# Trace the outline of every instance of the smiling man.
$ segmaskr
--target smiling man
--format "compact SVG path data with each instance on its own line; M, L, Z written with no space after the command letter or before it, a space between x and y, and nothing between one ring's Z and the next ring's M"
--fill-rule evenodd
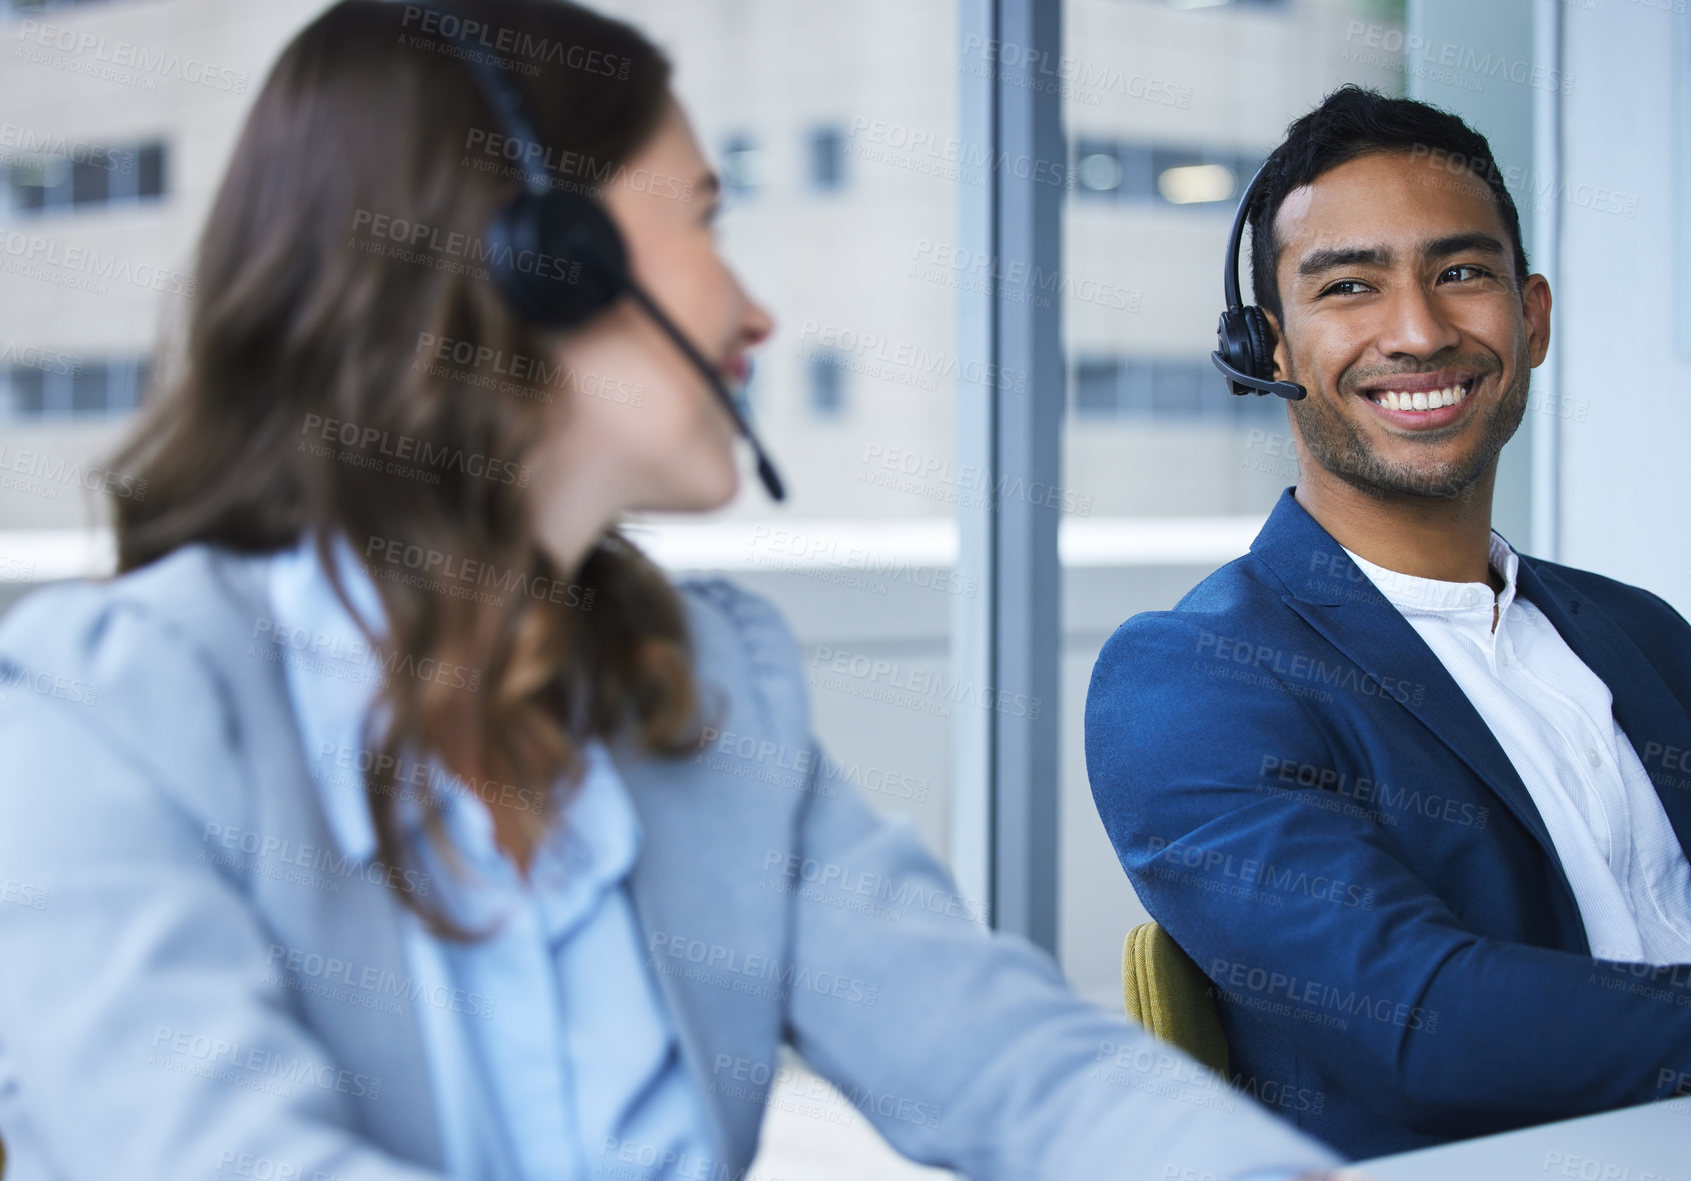
M1519 555L1490 525L1499 452L1521 423L1550 332L1550 285L1528 269L1515 208L1485 140L1452 114L1346 87L1292 126L1250 195L1252 281L1267 330L1263 378L1305 387L1287 409L1300 470L1246 556L1208 577L1171 611L1137 615L1115 632L1096 665L1086 707L1086 759L1097 808L1140 898L1213 982L1234 1081L1346 1153L1366 1157L1650 1100L1691 1088L1691 780L1674 759L1691 745L1691 628L1660 598L1615 580Z

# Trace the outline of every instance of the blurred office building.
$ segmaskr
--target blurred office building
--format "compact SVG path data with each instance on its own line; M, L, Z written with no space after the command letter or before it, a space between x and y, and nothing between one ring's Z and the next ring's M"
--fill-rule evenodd
M991 289L1007 300L1067 303L1070 414L1069 503L1095 516L1254 513L1283 481L1275 465L1237 463L1241 432L1281 421L1278 405L1226 397L1207 359L1219 304L1219 261L1234 198L1289 119L1345 80L1401 90L1403 76L1383 51L1362 65L1352 21L1396 28L1397 14L1356 0L1299 0L1213 5L1101 0L1069 6L1064 55L1029 65L1017 45L960 37L956 0L876 0L845 6L786 0L632 0L607 7L649 29L676 58L679 88L729 187L729 250L754 293L777 314L778 332L758 358L752 405L796 479L784 518L944 518L963 489L910 488L898 476L953 467L953 399L990 387L1025 394L1028 376L962 361L954 334L958 291ZM0 277L0 393L9 444L63 464L0 496L0 529L74 527L88 519L89 501L64 473L99 462L143 395L160 324L178 318L192 293L192 245L249 102L288 35L323 6L319 0L9 0L0 31L0 222L6 233ZM1038 271L969 249L956 232L959 186L982 185L993 166L1037 168L1068 193L1064 268ZM1021 67L1065 96L1067 158L1003 163L959 131L959 76ZM769 516L767 505L748 494L735 513Z

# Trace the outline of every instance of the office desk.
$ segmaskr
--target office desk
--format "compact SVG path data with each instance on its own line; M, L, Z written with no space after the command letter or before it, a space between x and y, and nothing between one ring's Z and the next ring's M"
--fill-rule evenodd
M1691 1097L1683 1097L1357 1163L1357 1167L1372 1181L1558 1181L1691 1181Z

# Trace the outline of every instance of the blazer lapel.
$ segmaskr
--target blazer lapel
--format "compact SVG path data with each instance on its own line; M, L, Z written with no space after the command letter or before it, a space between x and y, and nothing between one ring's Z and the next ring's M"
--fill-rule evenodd
M710 1132L718 1161L740 1170L751 1160L763 1114L759 1106L746 1102L739 1089L721 1085L726 1079L714 1066L719 1053L767 1066L773 1079L779 1042L779 1013L771 1003L767 1021L747 1021L749 998L712 984L691 982L680 975L662 970L671 938L709 938L714 952L719 946L732 954L747 955L746 939L734 933L734 901L676 861L678 851L698 848L708 838L698 830L696 804L689 808L689 798L702 790L697 777L638 751L626 733L607 745L643 826L640 853L629 878L631 900L645 939L649 967L672 1016L684 1056L711 1118ZM692 966L686 959L669 959L671 965Z
M1647 744L1691 749L1691 718L1635 642L1605 609L1580 595L1552 570L1540 570L1536 564L1523 556L1517 574L1519 593L1540 610L1578 657L1604 682L1612 694L1614 715L1648 772ZM1691 792L1667 791L1652 783L1683 849L1691 852Z
M1415 717L1474 771L1546 852L1571 906L1575 900L1548 832L1528 789L1478 711L1421 637L1351 559L1341 546L1298 504L1288 488L1251 548L1281 576L1290 591L1283 600L1326 640L1358 666L1362 676L1354 692L1380 697L1380 709L1402 708Z
M214 560L230 609L209 619L199 596L182 596L179 606L196 614L191 629L224 628L207 648L238 668L225 669L226 681L244 697L236 705L241 718L263 718L267 724L248 727L244 736L253 751L250 764L261 778L252 791L258 807L251 825L264 833L287 838L296 847L336 842L311 782L281 664L244 657L255 621L271 615L263 559L224 553ZM412 1003L409 1015L390 1019L304 992L300 999L322 1037L343 1063L381 1063L381 1096L357 1107L362 1123L379 1143L406 1159L437 1170L445 1165L442 1147L437 1132L441 1124L420 1025L422 1007ZM256 878L253 895L281 941L365 966L403 982L412 979L399 906L387 888L355 874L345 875L341 892L329 894Z

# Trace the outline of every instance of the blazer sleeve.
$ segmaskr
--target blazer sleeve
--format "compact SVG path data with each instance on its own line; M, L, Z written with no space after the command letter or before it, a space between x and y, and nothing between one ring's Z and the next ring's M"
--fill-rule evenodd
M194 788L160 781L166 753L197 726L215 733L226 709L208 669L145 612L119 606L97 613L47 668L0 655L8 688L0 705L0 749L7 769L0 791L0 876L28 892L32 905L0 905L0 1048L18 1084L12 1103L28 1119L32 1140L67 1180L101 1181L114 1175L163 1181L232 1175L243 1169L304 1181L426 1181L437 1176L397 1161L360 1138L355 1103L380 1101L379 1081L341 1071L265 975L267 936L242 891L206 859L200 829L184 802ZM181 730L160 726L146 750L109 723L116 714L183 718ZM241 792L238 763L223 750L198 771L225 793Z
M1450 907L1401 860L1377 823L1364 810L1320 808L1319 788L1261 783L1264 757L1335 769L1337 741L1288 685L1244 685L1194 667L1200 628L1190 621L1155 613L1130 620L1107 642L1094 671L1086 709L1086 761L1096 804L1122 864L1146 906L1232 1001L1263 1014L1338 1081L1402 1127L1445 1135L1474 1135L1666 1097L1691 1068L1691 972L1661 968L1643 981L1618 966L1571 953L1485 938L1465 928ZM1276 889L1272 910L1250 888L1297 873L1310 888Z
M1225 1081L1121 1019L1076 998L1046 954L1024 940L987 931L981 901L965 898L907 824L882 818L811 740L813 776L797 816L796 852L785 869L794 886L791 964L811 985L789 990L786 1035L800 1055L828 1080L905 1156L986 1181L1071 1181L1075 1178L1241 1177L1268 1169L1289 1175L1335 1165L1339 1158L1227 1088ZM755 682L772 711L798 709L808 719L797 644L782 618L764 599L738 590L731 614L748 649Z

